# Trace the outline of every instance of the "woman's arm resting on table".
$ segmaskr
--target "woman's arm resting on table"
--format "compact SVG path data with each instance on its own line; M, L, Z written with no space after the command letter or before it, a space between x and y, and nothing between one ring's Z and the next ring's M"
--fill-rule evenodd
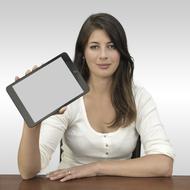
M77 178L90 177L100 175L122 176L133 177L154 177L159 176L164 177L168 177L172 175L173 165L173 159L167 156L159 154L160 155L148 155L140 158L128 160L108 160L100 161L70 168L64 169L60 169L49 173L47 176L50 180L59 180L62 182Z
M115 175L119 176L138 177L154 177L159 176L168 177L172 175L173 167L173 159L167 156L160 154L155 154L153 155L147 155L143 157L134 159L126 160L109 160L101 161L97 163L97 174L102 175Z

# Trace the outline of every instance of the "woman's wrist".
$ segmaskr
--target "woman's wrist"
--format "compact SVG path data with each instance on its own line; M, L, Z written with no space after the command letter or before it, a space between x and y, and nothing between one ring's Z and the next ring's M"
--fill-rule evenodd
M101 170L101 163L103 162L100 161L98 161L94 163L94 169L96 176L98 176L102 175Z

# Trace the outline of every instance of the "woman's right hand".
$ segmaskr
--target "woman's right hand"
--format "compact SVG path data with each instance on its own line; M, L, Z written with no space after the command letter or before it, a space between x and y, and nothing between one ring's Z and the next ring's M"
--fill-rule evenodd
M28 69L25 73L25 75L29 74L30 73L39 67L36 65L35 64L32 68L32 70ZM17 81L20 77L19 76L15 76L15 81Z

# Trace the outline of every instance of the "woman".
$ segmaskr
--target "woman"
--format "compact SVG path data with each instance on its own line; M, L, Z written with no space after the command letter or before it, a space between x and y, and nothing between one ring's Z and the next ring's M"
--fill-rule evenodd
M59 169L46 175L51 180L55 180L66 181L72 179L100 175L110 175L140 177L165 176L172 176L173 160L174 156L173 151L158 116L157 110L152 98L146 90L133 84L133 61L128 51L127 42L124 30L120 23L113 16L103 13L92 15L86 20L82 27L78 37L76 45L74 63L76 64L89 86L90 90L85 96L78 99L60 111L60 114L54 115L45 120L39 125L31 129L24 124L23 131L18 156L18 163L21 176L25 179L29 179L36 175L39 171L47 166L53 153L62 138L63 141L62 154ZM136 144L139 133L144 147L145 155L139 158L134 159L130 159Z

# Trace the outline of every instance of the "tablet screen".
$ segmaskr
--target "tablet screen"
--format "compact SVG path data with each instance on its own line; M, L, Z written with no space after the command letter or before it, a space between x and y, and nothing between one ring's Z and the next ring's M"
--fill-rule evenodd
M12 87L18 97L22 103L24 107L29 114L34 123L38 121L60 107L61 106L70 101L70 100L83 93L85 91L81 87L71 71L69 69L62 57L59 57L53 61L30 75L17 83L13 84ZM72 62L69 64L73 64Z

